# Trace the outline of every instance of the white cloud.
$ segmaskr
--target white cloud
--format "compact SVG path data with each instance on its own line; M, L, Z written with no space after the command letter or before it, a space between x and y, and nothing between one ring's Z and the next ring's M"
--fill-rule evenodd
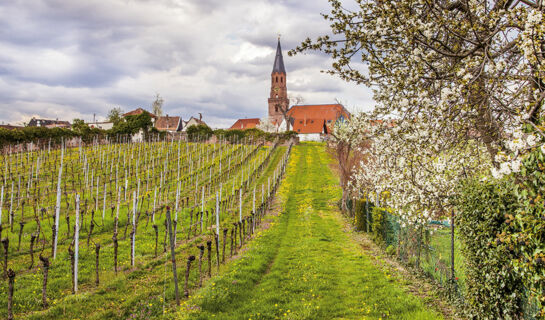
M275 50L277 33L281 33L290 94L301 94L308 103L331 103L337 98L359 108L368 108L372 104L371 91L319 72L331 63L325 55L312 53L289 58L285 52L309 36L313 38L329 30L328 24L319 14L330 9L327 0L276 1L266 0L179 0L139 1L112 0L108 1L30 0L22 2L3 2L0 6L0 79L0 120L6 122L27 121L32 116L67 119L71 120L76 117L91 120L95 113L100 120L112 106L120 106L126 110L138 107L149 107L158 92L165 100L165 113L187 117L202 112L205 121L216 127L228 127L234 119L241 117L262 117L266 114L271 72Z

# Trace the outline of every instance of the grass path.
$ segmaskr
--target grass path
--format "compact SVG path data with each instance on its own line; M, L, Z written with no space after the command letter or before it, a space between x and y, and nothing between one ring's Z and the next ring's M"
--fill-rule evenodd
M340 196L337 180L328 166L330 160L321 144L303 144L294 148L286 177L279 191L281 212L273 218L269 229L261 233L242 257L231 264L223 275L213 279L194 297L186 302L178 314L179 318L204 319L418 319L440 319L436 312L430 310L417 298L409 294L403 286L396 283L394 278L374 265L369 257L365 256L357 243L343 231L343 221L335 205Z

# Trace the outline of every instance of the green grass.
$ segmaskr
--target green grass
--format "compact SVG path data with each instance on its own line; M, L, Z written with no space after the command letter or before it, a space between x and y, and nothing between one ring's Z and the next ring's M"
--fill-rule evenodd
M447 268L450 272L451 260L451 238L450 229L446 228L442 228L435 230L430 239L430 250L426 256L424 257L421 265L424 271L428 272L432 277L441 282L445 282L450 277L442 269ZM464 263L463 256L461 252L459 239L455 236L454 247L454 253L455 277L457 277L458 286L463 290L465 283L466 275L463 267Z
M174 308L174 288L170 260L169 256L162 254L164 230L164 213L156 217L160 232L159 239L159 258L154 258L154 233L151 222L147 224L142 219L136 238L136 264L134 268L130 268L130 242L128 237L119 243L119 272L116 276L113 271L113 249L111 243L111 218L109 209L106 215L106 228L97 227L92 240L102 243L101 255L100 286L94 287L94 246L86 247L86 232L80 233L80 252L79 293L73 296L70 291L70 265L66 249L69 243L62 228L60 234L59 253L50 270L48 288L49 309L41 311L41 296L42 272L37 258L42 246L36 248L34 269L26 271L30 259L23 248L28 247L28 243L22 242L22 250L19 254L10 246L10 264L17 272L14 297L16 318L41 319L123 319L131 318L142 319L163 317L163 311L167 313ZM182 296L186 261L189 255L198 255L197 245L211 238L207 229L203 234L186 241L186 231L180 227L176 252L178 263L178 275ZM256 203L261 201L261 183L266 182L280 162L286 147L279 147L271 156L270 163L261 174L255 175L250 187L257 186ZM221 227L227 227L238 220L238 201L235 201L233 207L221 215ZM0 318L7 316L7 280L0 283ZM244 197L243 212L246 217L252 206L252 193L248 192ZM195 263L190 275L190 288L196 288L198 276ZM189 225L188 209L179 213L181 227ZM124 219L120 225L120 233L122 238L126 220L125 215L126 211L122 211L119 216ZM9 235L12 246L15 242L16 234L8 233L4 229L4 235ZM224 185L231 186L239 167ZM251 161L257 161L257 155L244 164L247 170ZM231 189L224 186L224 194L229 194ZM45 254L49 254L51 249L46 246ZM208 199L208 206L212 206L213 200ZM260 148L259 152L263 153L266 148ZM214 267L217 260L213 254ZM168 200L173 201L173 193ZM24 230L32 230L28 225ZM23 240L29 237L24 233ZM188 193L192 190L190 185Z
M321 144L303 144L294 148L286 177L279 192L282 203L282 213L270 221L271 227L260 235L243 257L230 265L224 274L213 279L191 299L184 304L184 308L177 313L178 318L203 319L386 319L436 319L441 317L429 309L416 297L411 295L386 272L375 266L343 229L343 223L335 204L340 196L337 180L328 167L330 160Z

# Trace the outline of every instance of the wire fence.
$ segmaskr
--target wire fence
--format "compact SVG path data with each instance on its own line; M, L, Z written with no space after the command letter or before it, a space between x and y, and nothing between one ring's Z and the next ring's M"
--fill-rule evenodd
M384 208L376 207L373 202L362 199L358 200L348 199L346 203L357 230L368 233L375 242L384 249L387 253L396 257L406 265L417 268L439 286L445 289L450 297L464 304L466 295L466 274L464 268L464 260L461 250L461 242L458 236L456 228L448 220L440 221L432 221L424 225L417 226L402 223L398 216ZM522 320L535 320L535 315L539 309L537 303L531 299L528 291L524 300Z

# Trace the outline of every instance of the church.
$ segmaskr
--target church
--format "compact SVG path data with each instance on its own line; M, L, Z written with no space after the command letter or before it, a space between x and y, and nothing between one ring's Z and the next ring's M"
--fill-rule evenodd
M278 38L277 48L271 76L271 82L270 95L268 98L268 122L272 125L273 131L280 132L288 130L292 130L298 133L300 141L322 141L331 131L334 125L338 121L343 121L350 118L350 113L340 104L297 105L291 106L288 94L287 83L287 74L284 63L280 41ZM256 118L250 119L240 119L236 121L230 129L247 129L260 127L260 120Z

